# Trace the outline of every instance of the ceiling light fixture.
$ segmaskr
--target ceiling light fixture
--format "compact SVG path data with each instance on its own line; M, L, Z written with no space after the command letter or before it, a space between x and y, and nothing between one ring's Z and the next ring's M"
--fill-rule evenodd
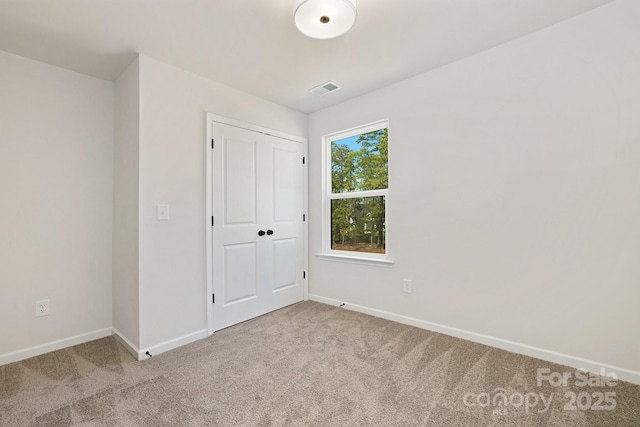
M299 31L309 37L319 39L329 39L337 37L347 32L354 25L356 18L356 0L296 0L295 5L294 19L295 24Z

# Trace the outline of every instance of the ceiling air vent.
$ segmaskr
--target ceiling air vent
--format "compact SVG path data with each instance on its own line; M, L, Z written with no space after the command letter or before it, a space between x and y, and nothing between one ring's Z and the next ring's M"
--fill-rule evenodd
M309 90L309 92L310 92L318 96L323 96L329 93L337 90L342 88L341 86L331 81L327 81L329 82L324 83Z

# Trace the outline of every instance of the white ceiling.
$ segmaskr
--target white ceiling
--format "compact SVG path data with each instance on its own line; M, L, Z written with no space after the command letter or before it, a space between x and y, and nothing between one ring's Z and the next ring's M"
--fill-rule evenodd
M0 0L0 49L100 78L114 80L138 52L233 87L303 112L311 112L477 53L590 10L613 0L358 0L358 21L347 35L331 40L313 40L299 33L293 23L293 0ZM322 97L309 94L308 89L331 79L345 88Z

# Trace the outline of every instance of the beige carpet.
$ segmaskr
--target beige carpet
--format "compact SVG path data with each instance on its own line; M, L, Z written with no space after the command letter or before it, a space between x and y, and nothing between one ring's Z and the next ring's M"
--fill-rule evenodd
M551 373L576 372L572 369L319 303L303 302L219 332L211 337L138 363L111 337L0 367L0 426L11 426L281 426L285 425L322 426L640 426L640 387L622 382L614 386L575 386L573 377L566 386L552 387L547 380L540 387L536 383L536 368L548 368ZM506 406L500 405L500 391L509 400ZM572 393L576 395L575 410L569 409ZM605 392L609 393L607 402L596 403ZM546 411L540 395L549 403Z

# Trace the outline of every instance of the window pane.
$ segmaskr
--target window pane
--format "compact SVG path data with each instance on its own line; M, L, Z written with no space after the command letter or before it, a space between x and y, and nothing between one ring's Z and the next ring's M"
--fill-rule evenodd
M380 196L372 197L340 199L331 200L331 250L339 250L378 253L384 254L386 241L385 218L385 196Z
M332 193L337 193L383 189L388 188L388 128L384 128L375 131L331 142L332 178Z

